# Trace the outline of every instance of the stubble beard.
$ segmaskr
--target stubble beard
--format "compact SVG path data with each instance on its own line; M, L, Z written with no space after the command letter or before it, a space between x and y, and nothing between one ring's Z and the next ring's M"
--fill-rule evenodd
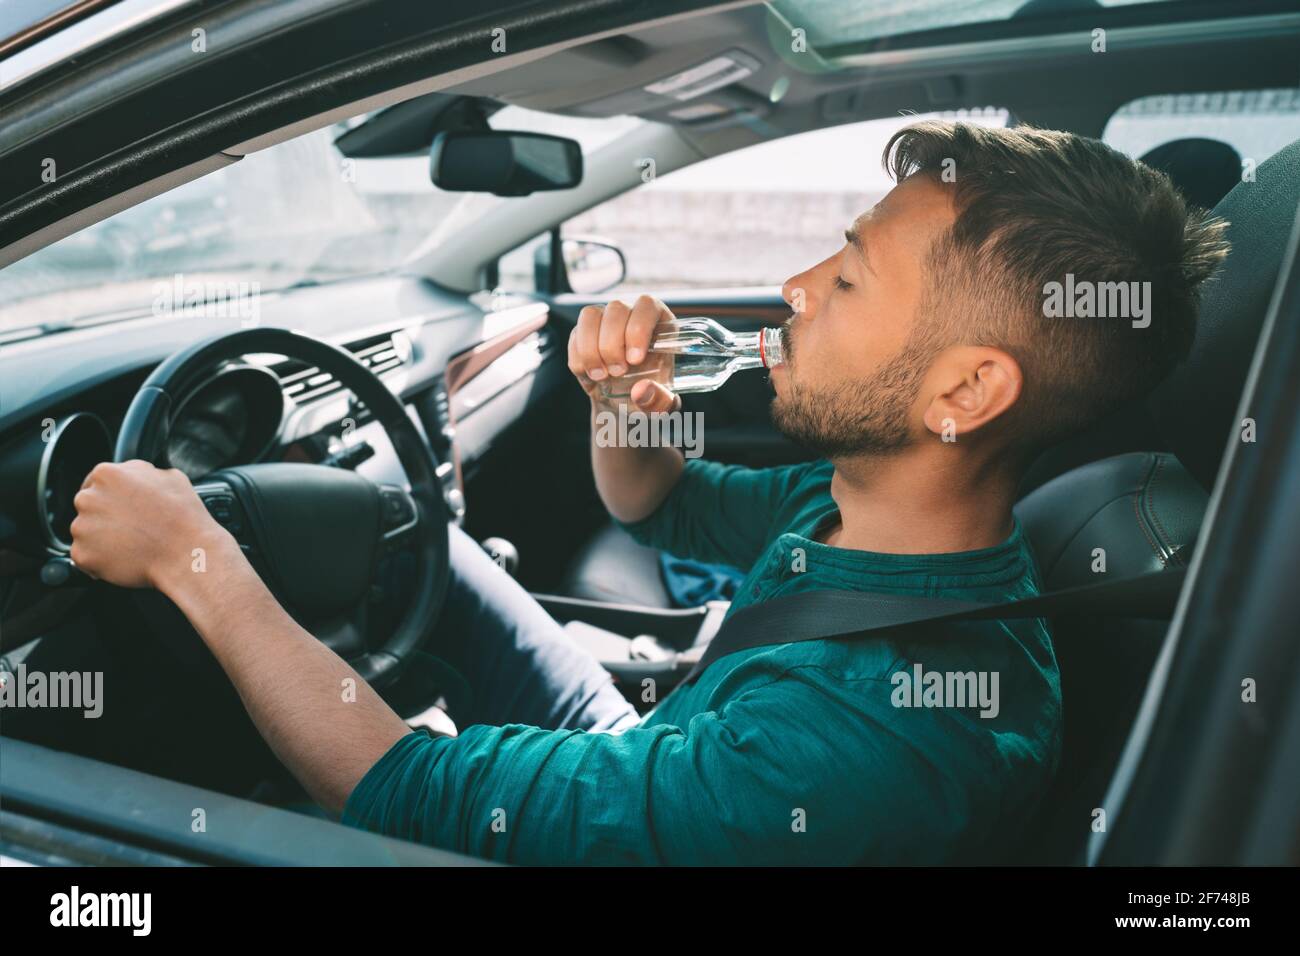
M787 330L785 338L787 361L785 395L778 394L771 406L772 421L778 431L821 457L833 459L865 455L887 455L901 452L915 442L908 426L908 413L919 390L922 378L934 355L933 348L919 343L909 343L876 374L867 379L821 384L800 381L794 373L792 339Z

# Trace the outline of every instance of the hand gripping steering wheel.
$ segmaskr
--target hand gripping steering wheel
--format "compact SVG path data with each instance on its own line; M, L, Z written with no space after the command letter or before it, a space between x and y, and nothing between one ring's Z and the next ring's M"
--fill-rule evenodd
M227 467L202 478L194 487L211 514L232 533L269 588L298 622L347 660L367 682L380 687L394 682L430 635L440 614L448 583L448 510L442 496L433 453L397 397L369 370L346 351L306 335L278 328L256 328L233 332L179 351L157 367L135 395L121 427L114 457L117 462L140 458L165 469L173 413L220 363L256 353L281 354L332 374L382 424L406 473L411 488L372 482L352 471L320 464L264 463ZM367 611L381 558L401 549L414 554L416 594L390 636L370 648L366 638Z

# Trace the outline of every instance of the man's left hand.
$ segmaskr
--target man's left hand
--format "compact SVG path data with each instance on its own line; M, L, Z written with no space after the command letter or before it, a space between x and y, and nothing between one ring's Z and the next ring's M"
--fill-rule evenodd
M93 469L74 500L77 516L72 523L72 560L89 575L119 586L135 588L152 587L165 591L165 583L191 568L197 549L221 548L234 540L208 513L186 476L177 469L162 470L147 462L136 460L119 463L102 463Z

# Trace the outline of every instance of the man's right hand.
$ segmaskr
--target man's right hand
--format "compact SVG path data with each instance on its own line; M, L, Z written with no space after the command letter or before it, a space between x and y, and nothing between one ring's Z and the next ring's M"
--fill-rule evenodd
M602 382L622 375L645 361L656 326L675 317L661 301L643 294L630 307L622 301L613 301L604 306L588 306L583 308L568 343L568 366L593 402L603 405L610 403L598 392ZM648 412L664 412L680 409L681 399L660 383L647 379L635 383L629 397L638 409Z

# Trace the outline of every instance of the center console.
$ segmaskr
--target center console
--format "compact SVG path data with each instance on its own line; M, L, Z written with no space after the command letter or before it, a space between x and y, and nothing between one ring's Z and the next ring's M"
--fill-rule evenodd
M548 594L534 593L533 597L554 618L563 625L570 638L594 655L636 705L654 704L643 700L644 681L653 679L657 700L683 679L720 628L729 606L728 601L711 601L697 607L680 609L665 609Z

